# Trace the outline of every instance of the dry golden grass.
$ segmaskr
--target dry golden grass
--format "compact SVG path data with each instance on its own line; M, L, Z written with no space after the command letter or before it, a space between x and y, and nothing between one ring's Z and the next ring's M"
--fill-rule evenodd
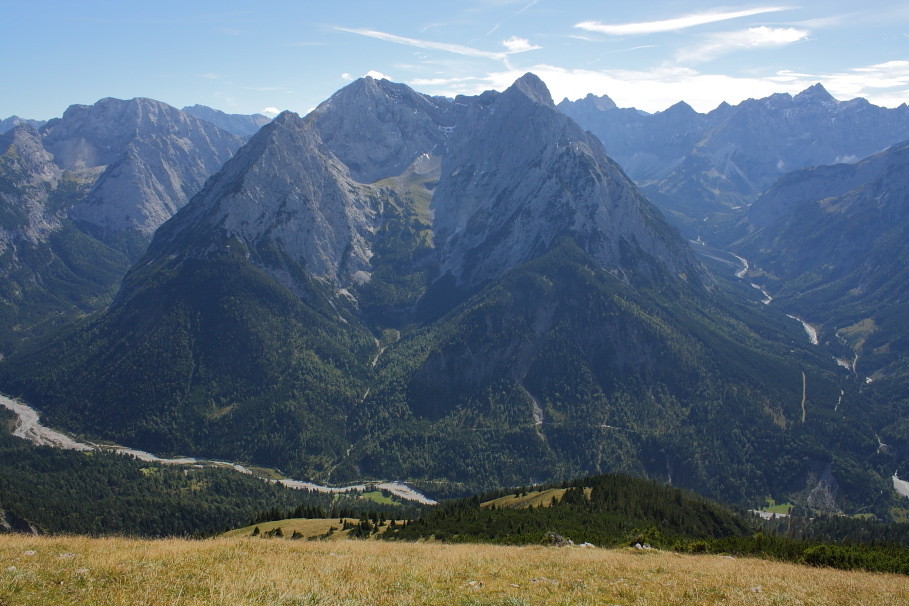
M481 507L487 507L494 506L498 509L519 509L542 506L549 507L552 503L553 499L560 501L568 489L563 488L559 489L549 489L541 491L530 491L523 495L518 494L508 495L495 499L481 503ZM584 488L585 496L589 499L591 495L592 488Z
M290 518L276 521L263 522L228 531L219 536L226 538L234 538L249 537L257 526L262 534L280 527L285 539L290 539L295 531L301 534L306 539L325 536L325 540L348 540L353 529L343 530L343 524L339 518L320 519ZM348 522L355 525L360 520L353 518L345 518ZM380 527L380 533L388 529L387 521L385 526ZM329 534L330 528L336 529Z
M550 489L542 491L531 491L522 496L518 494L508 495L481 503L481 507L487 507L494 506L498 509L515 509L543 506L548 507L554 498L559 502L567 489Z
M83 604L88 605L280 605L507 605L536 604L709 605L713 604L844 605L909 605L909 580L903 576L827 570L759 560L604 549L446 545L435 543L387 543L379 541L316 542L251 539L171 540L148 541L114 538L48 537L0 536L0 602L3 606Z

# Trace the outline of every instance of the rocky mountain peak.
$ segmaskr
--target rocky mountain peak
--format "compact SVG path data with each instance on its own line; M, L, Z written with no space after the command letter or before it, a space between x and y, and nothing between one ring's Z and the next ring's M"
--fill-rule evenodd
M441 127L452 125L450 100L423 95L402 84L366 77L353 82L340 90L316 108L308 118L323 141L348 168L352 177L360 183L370 183L399 174L419 156L437 147L442 141Z
M63 169L80 170L98 166L106 166L114 162L130 142L139 137L173 135L179 137L190 137L192 132L203 128L198 119L162 102L145 98L135 98L128 100L104 98L91 105L72 105L66 110L61 118L50 121L41 131L45 147L54 155L56 163Z
M837 101L826 89L821 83L817 83L797 94L792 100L797 103L803 102L824 103L836 103Z
M614 101L608 95L595 96L589 93L586 98L593 104L595 108L601 111L607 111L618 107Z
M257 133L181 213L157 232L149 254L169 256L191 247L191 256L205 256L237 241L266 271L293 288L287 261L298 264L310 275L344 288L372 271L371 260L386 204L419 198L431 223L434 258L426 261L460 285L473 288L546 251L562 237L572 237L602 265L628 276L636 273L699 276L702 270L682 239L664 224L661 217L604 153L600 143L555 109L546 86L534 75L526 75L504 92L451 100L426 97L398 83L364 78L347 86L304 118L285 111ZM419 184L406 180L418 172L422 176ZM273 263L275 250L284 261Z
M507 95L514 91L519 92L534 102L554 108L555 105L547 86L539 77L532 73L528 72L513 83L503 94Z
M260 267L293 290L297 289L288 264L305 268L306 274L340 286L349 285L351 274L369 269L368 260L372 254L369 245L376 213L368 189L352 180L346 166L336 158L322 140L312 120L301 118L293 112L285 111L260 130L219 172L179 215L158 230L148 252L154 257L177 255L197 258L237 247L256 260Z
M135 230L147 237L188 200L189 196L200 189L206 178L217 170L242 145L243 139L162 102L146 98L122 99L104 98L92 105L73 105L66 110L62 118L50 121L40 132L44 148L53 155L54 161L59 168L72 171L85 183L93 184L89 195L69 211L69 216L84 229L103 239L116 232Z
M6 133L19 124L26 124L37 130L41 128L46 122L41 120L24 119L18 116L14 115L7 118L0 120L0 134Z
M687 103L683 101L679 101L662 112L663 114L671 116L691 116L698 113Z
M431 200L442 273L450 273L459 284L475 285L492 278L542 252L563 236L572 237L603 266L622 274L651 273L659 264L671 275L700 273L700 264L694 260L687 246L670 230L655 236L663 220L604 152L600 143L553 106L547 89L540 79L529 73L488 104L478 96L455 131L449 149L450 155L443 159L441 180ZM626 246L640 253L635 262L625 263L619 250Z

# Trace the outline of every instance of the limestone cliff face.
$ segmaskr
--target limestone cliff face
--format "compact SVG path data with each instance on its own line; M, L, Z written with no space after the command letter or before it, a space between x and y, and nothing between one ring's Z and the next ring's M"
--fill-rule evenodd
M304 119L287 111L261 130L207 185L192 203L159 231L149 255L205 255L239 243L271 274L286 278L286 260L302 265L309 274L343 288L369 275L375 240L387 201L387 181L418 171L429 174L420 190L428 197L435 254L427 262L438 277L451 276L461 287L477 286L546 251L562 236L571 236L605 267L626 278L636 274L682 276L700 281L704 272L685 244L603 151L600 143L555 109L546 86L534 75L524 76L505 92L446 100L419 95L404 85L364 78L341 90Z
M242 139L161 102L142 98L125 101L107 97L90 106L76 105L69 107L61 119L49 122L42 131L44 146L52 154L58 167L83 175L98 175L89 195L69 211L69 217L92 232L104 236L127 230L135 230L147 237L201 188L206 178L219 169L241 145Z
M462 121L453 131L438 188L433 198L434 225L442 270L469 284L480 283L548 249L562 236L572 236L605 267L623 275L640 272L651 274L660 268L672 275L699 275L699 265L684 242L674 233L611 159L606 156L600 143L555 109L544 83L529 73L500 95L472 100Z
M405 85L367 77L356 81L339 91L318 107L309 117L312 127L337 158L346 165L352 178L360 182L369 183L400 174L421 154L437 151L446 131L453 127L455 110L450 99L428 97L416 92Z
M284 269L278 258L299 263L312 276L340 284L347 284L351 275L367 268L370 255L369 242L376 213L368 188L352 180L346 167L334 157L310 126L296 114L286 111L264 128L230 161L179 216L162 227L150 250L151 257L163 253L201 257L239 244L268 271L282 278Z
M186 202L239 147L243 140L162 103L147 99L104 99L91 106L71 106L64 115L35 130L24 121L0 136L0 306L5 312L0 323L0 346L23 337L21 326L46 326L70 315L94 311L107 303L131 261L142 254L154 230Z
M53 162L53 158L42 146L38 134L29 126L22 124L0 136L0 254L19 241L37 244L59 225L59 221L48 210L49 192L56 188L63 172Z

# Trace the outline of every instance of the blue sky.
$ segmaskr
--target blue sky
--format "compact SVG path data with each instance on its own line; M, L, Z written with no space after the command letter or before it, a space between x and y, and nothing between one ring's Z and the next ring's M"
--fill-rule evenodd
M795 93L820 80L840 100L861 95L880 105L895 106L909 101L909 3L902 1L811 0L794 3L752 2L517 0L295 2L208 1L104 2L2 0L0 118L12 115L45 119L57 116L71 103L92 103L102 97L151 97L178 106L200 103L238 114L288 109L304 113L354 78L370 73L406 83L427 94L475 94L490 88L501 90L526 71L536 72L549 86L556 100L581 97L590 92L610 95L618 104L657 112L682 99L703 112L726 100L732 103L777 92Z

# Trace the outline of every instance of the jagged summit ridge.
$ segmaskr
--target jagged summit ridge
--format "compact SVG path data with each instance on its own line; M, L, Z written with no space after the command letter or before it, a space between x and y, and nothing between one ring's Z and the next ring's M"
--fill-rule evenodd
M503 93L485 93L478 97L459 97L458 101L423 96L404 85L371 78L359 79L342 89L305 118L285 111L259 132L176 218L159 231L149 253L205 256L237 240L270 273L288 284L286 264L267 262L261 251L276 250L312 275L344 288L370 274L373 249L389 194L385 180L402 175L418 161L438 165L437 180L417 189L428 199L435 254L429 262L438 276L451 275L458 285L478 285L544 252L562 236L574 237L598 262L626 277L636 273L700 276L702 272L692 253L606 155L599 143L554 109L549 91L538 77L528 73Z

